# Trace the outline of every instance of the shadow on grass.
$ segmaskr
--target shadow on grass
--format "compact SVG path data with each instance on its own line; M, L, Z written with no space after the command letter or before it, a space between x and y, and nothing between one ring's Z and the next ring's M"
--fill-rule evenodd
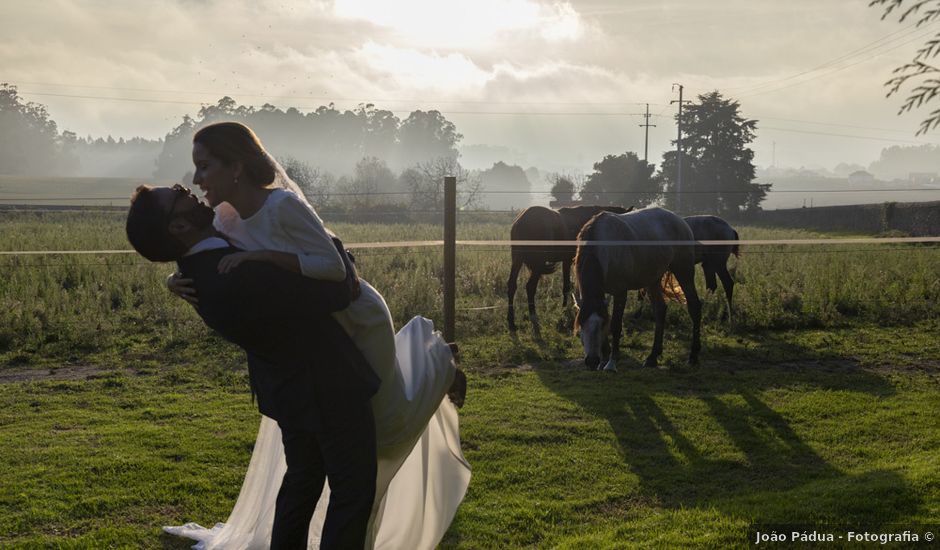
M625 465L638 477L640 497L670 509L709 508L765 522L864 522L873 526L913 516L921 503L904 478L894 471L878 470L850 476L829 463L793 429L788 419L767 402L766 392L781 390L850 392L872 400L893 395L894 387L881 377L846 360L832 362L749 365L742 361L721 365L713 360L698 368L642 369L629 352L616 374L585 371L574 364L540 366L536 371L546 388L610 423ZM828 413L825 394L812 403L821 411L798 416L803 430L809 430ZM597 512L619 507L616 501L596 504ZM813 357L813 350L791 349L795 357ZM639 495L632 495L623 497L626 508ZM774 342L774 348L785 351L784 343ZM677 424L694 428L681 430ZM694 441L687 433L697 433Z

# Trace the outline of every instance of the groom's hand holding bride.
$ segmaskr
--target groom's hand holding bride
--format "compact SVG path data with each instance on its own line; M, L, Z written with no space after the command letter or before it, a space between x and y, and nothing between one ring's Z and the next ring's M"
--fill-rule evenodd
M198 306L198 297L197 299L193 279L189 278L183 278L182 274L177 271L169 275L166 280L166 286L171 293L185 300L194 306Z
M221 259L218 265L218 272L221 274L227 274L244 262L249 261L270 261L264 251L244 251L227 255Z

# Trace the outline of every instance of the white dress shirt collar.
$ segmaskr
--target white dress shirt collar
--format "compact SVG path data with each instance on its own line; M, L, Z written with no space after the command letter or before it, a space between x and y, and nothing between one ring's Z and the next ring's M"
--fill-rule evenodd
M209 237L197 243L184 254L184 257L209 250L213 250L221 248L226 248L230 246L228 242L219 237Z

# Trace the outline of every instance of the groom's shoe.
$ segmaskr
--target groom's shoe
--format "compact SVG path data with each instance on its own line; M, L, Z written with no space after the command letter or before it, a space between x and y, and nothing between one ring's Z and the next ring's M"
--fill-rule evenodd
M467 389L467 380L465 375L461 369L456 368L454 380L450 388L447 393L447 396L458 409L464 405Z

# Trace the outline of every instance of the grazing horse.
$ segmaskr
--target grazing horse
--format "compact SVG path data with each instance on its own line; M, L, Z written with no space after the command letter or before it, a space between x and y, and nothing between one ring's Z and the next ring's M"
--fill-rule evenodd
M697 363L700 347L701 304L694 283L695 253L692 233L685 221L670 211L659 208L647 208L625 214L600 213L586 223L578 237L583 241L683 241L691 244L637 245L583 245L578 247L575 266L578 289L578 313L574 327L579 330L585 353L585 365L592 369L599 368L602 344L607 331L612 333L611 355L603 370L615 371L620 352L619 345L623 324L622 320L628 291L644 289L651 300L656 324L653 347L643 366L656 368L658 358L661 354L666 307L663 292L663 276L669 271L678 282L684 294L693 325L689 363ZM606 294L614 296L613 316L608 316Z
M512 245L511 250L512 263L507 286L508 300L508 312L507 319L510 332L514 334L517 329L515 322L514 298L517 288L517 278L523 264L529 268L530 275L526 286L529 316L532 326L533 335L538 338L540 331L535 305L536 290L541 276L554 272L557 263L562 262L563 286L563 306L567 304L567 297L571 288L570 269L576 250L575 246L526 246ZM598 212L605 211L624 213L630 210L615 206L587 206L563 207L556 210L540 206L533 206L524 210L513 222L509 238L514 241L525 240L575 240L582 226Z
M695 247L695 261L702 264L706 286L709 291L717 291L716 273L721 282L728 302L728 318L730 323L732 316L732 300L734 281L727 268L727 262L731 254L739 256L738 243L726 245L704 246L700 245ZM720 217L709 215L688 216L683 218L690 228L696 241L738 241L739 237L735 229Z

